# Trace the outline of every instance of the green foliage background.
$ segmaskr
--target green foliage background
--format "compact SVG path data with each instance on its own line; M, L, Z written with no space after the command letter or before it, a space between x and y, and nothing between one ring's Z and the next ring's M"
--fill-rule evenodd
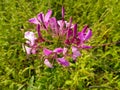
M116 42L120 41L120 0L0 0L0 90L120 90L120 43L113 43L111 42ZM79 30L81 30L85 24L88 24L93 31L93 35L89 43L91 45L96 47L88 51L81 51L83 56L79 58L76 64L71 64L71 66L67 68L64 68L60 66L53 68L55 69L50 69L45 66L39 55L37 59L35 55L29 56L31 57L26 56L25 52L23 52L22 45L25 41L23 37L23 32L33 27L28 23L28 19L32 18L42 11L42 12L46 13L48 9L53 9L53 16L57 16L57 19L61 19L61 9L62 5L64 6L66 11L65 14L65 17L68 21L71 15L73 18L73 23L77 22L79 26ZM111 45L101 46L101 44L112 43Z

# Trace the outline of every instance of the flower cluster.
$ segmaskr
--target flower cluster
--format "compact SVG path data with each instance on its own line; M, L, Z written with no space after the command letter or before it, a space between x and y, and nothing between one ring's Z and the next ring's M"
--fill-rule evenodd
M54 61L55 61L65 67L69 66L71 62L67 61L71 58L75 63L77 59L77 57L81 56L80 49L88 49L92 47L85 44L85 42L92 36L92 32L90 28L87 26L83 26L85 27L81 30L83 31L78 31L78 25L72 23L72 19L71 16L69 22L65 21L64 17L65 13L64 7L62 7L62 18L61 20L57 20L55 17L51 17L52 13L52 10L48 10L48 11L45 16L44 13L40 12L36 17L29 19L29 22L36 25L36 30L34 31L26 31L24 37L26 40L25 49L27 54L36 54L42 51L42 55L44 58L44 64L51 68L53 68Z

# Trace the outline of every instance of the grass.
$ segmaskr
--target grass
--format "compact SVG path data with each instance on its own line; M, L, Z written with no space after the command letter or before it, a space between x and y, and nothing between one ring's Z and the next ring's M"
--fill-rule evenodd
M112 43L120 41L120 4L120 0L53 0L15 0L0 0L0 89L3 90L119 90L120 86L120 51L119 46L120 48L120 43ZM25 41L23 37L23 33L21 30L27 31L25 30L31 29L31 25L27 22L29 18L31 18L37 14L42 11L46 13L48 9L53 9L53 16L55 16L59 19L61 19L61 8L63 4L66 10L65 17L68 21L71 15L73 18L73 23L77 22L79 26L79 30L81 30L85 24L89 25L93 32L93 35L89 43L91 45L95 47L88 51L81 51L83 54L83 56L79 58L76 64L72 64L69 68L65 68L58 66L53 69L48 68L43 64L42 60L34 55L27 57L25 51L24 53L22 49L22 45ZM110 43L112 45L102 45Z

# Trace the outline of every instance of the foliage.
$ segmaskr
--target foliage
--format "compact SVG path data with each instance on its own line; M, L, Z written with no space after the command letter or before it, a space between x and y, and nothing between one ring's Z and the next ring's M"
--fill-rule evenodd
M120 0L0 0L0 50L1 48L0 55L0 89L3 90L90 90L119 90L120 86L120 75L119 77L120 71L120 48L119 50L120 43L113 43L120 41L120 13L119 15L120 9ZM45 12L49 9L53 9L53 16L57 16L57 19L61 19L61 8L63 4L67 12L65 13L65 18L68 22L70 16L73 16L73 21L78 23L79 29L80 31L86 23L93 29L93 36L89 43L90 45L95 46L91 50L87 51L80 51L85 54L79 58L77 63L73 64L69 67L65 68L60 66L54 67L56 68L51 69L42 64L41 57L36 59L36 55L31 55L29 58L24 51L23 53L22 45L25 41L23 37L24 35L23 31L27 31L33 27L28 23L28 19L33 17L37 15L41 11ZM106 45L107 42L112 44Z

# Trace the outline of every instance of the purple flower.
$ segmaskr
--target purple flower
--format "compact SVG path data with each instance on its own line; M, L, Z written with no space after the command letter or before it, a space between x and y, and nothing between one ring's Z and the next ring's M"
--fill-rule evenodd
M53 68L53 65L48 61L50 60L46 59L44 60L44 64L50 68Z
M84 49L88 49L92 47L85 44L91 37L92 35L92 30L87 26L86 26L81 30L83 31L78 31L78 24L73 24L72 21L72 17L70 17L69 22L65 21L65 10L63 6L62 8L62 12L61 10L62 18L61 20L57 20L55 17L51 17L52 13L52 10L47 10L49 11L45 14L42 12L39 13L36 17L29 19L29 22L36 25L36 29L35 33L39 34L38 35L38 37L35 36L34 32L29 31L25 32L25 36L24 34L25 39L27 39L24 48L25 49L27 54L36 54L39 49L42 49L43 53L42 54L44 58L44 64L50 68L53 68L54 61L51 60L55 60L58 63L65 67L69 66L71 64L66 59L72 58L74 62L76 61L79 56L81 56L81 54L79 50ZM49 49L56 46L57 44L58 46L58 42L55 41L58 40L62 45L56 48L52 49ZM60 48L63 47L64 45L64 48ZM40 30L44 29L43 30L43 31ZM44 39L43 37L44 35ZM48 48L49 46L50 48Z
M61 58L57 58L57 62L66 67L70 65L68 61L64 59L66 58L63 57Z

